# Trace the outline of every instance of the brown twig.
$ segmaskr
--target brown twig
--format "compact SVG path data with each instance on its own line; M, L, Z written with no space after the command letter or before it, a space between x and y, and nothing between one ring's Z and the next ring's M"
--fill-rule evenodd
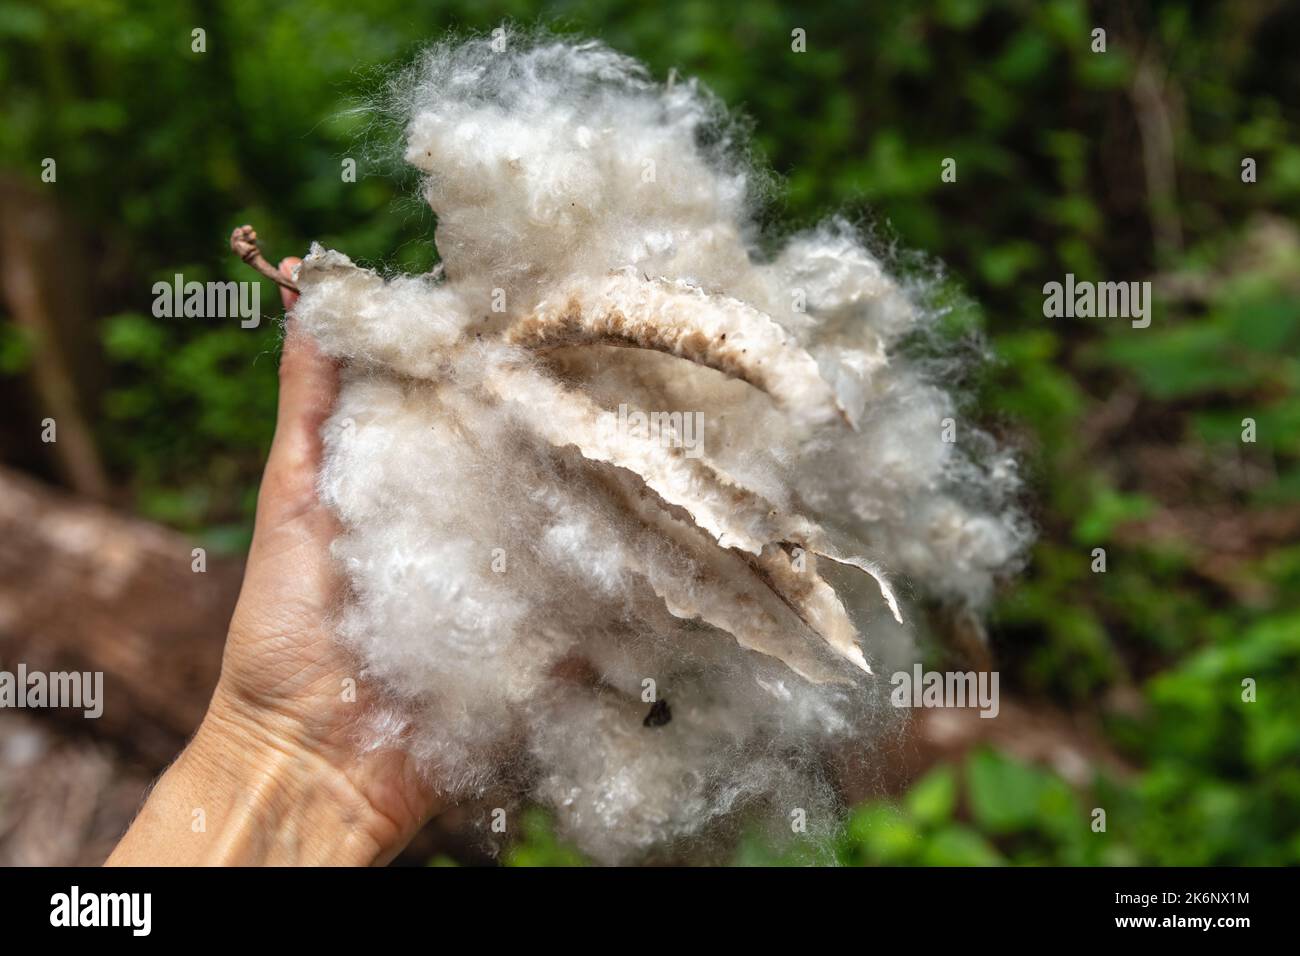
M299 291L295 282L269 263L262 255L258 246L256 230L250 225L242 225L234 230L231 235L230 244L232 251L247 264L279 285L296 293Z

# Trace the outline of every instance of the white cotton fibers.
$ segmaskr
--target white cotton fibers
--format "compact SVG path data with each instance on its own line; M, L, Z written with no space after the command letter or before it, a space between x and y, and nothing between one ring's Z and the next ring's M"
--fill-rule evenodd
M406 119L406 158L423 172L442 263L431 276L384 278L316 246L300 268L296 321L344 366L341 398L326 427L320 491L345 528L334 549L350 585L336 628L381 699L371 707L372 745L407 747L435 783L455 798L505 790L551 809L564 836L601 863L721 858L737 833L769 822L789 834L792 819L823 835L836 829L836 765L872 765L874 743L898 714L887 705L888 674L911 664L921 603L935 600L979 609L1021 558L1031 532L1012 500L1019 488L1013 457L961 418L955 398L906 347L935 320L917 289L896 281L845 222L830 221L761 256L753 214L755 174L721 106L695 80L654 81L640 64L597 43L512 34L434 46L396 87ZM945 418L957 419L956 441L945 441Z

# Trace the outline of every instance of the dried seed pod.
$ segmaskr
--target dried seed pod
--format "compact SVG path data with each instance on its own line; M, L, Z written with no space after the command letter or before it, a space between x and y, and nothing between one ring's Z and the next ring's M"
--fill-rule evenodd
M671 514L641 487L613 472L597 478L621 500L627 511L639 521L642 534L669 541L686 560L664 560L655 549L632 549L645 557L636 568L676 618L698 619L730 634L741 647L775 658L812 683L845 682L847 677L815 651L820 638L800 617L783 595L738 552L721 549L701 530Z
M789 414L812 425L846 419L831 388L821 376L815 360L772 319L739 299L711 294L680 280L649 280L625 273L563 285L507 331L508 342L532 348L601 344L658 350L711 368L747 382L771 395Z
M573 445L589 460L607 463L633 472L659 497L687 513L695 524L712 535L720 547L744 550L760 559L755 566L770 574L774 588L801 610L801 615L839 654L869 672L852 627L832 589L810 569L807 582L791 573L780 547L796 545L871 574L876 579L894 617L902 623L897 601L882 574L865 560L840 558L823 530L802 516L784 514L753 490L742 487L701 458L692 459L663 435L656 439L616 428L611 416L578 391L568 388L527 367L500 367L488 372L484 383L502 402L513 403L517 412L541 436L555 446Z

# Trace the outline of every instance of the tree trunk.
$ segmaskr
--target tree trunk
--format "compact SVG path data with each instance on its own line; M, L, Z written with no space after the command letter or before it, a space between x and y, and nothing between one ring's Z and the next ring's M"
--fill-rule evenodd
M100 371L97 337L86 297L90 287L82 247L50 195L55 186L49 183L45 191L11 178L0 178L0 288L15 324L24 330L32 346L31 373L37 415L25 430L33 444L42 439L45 418L55 422L55 440L47 445L61 479L84 496L104 501L109 496L110 486L86 413L95 399L95 386Z

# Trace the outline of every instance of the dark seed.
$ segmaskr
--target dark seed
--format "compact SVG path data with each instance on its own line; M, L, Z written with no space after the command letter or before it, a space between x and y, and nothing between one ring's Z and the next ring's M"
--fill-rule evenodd
M643 721L643 727L659 727L668 724L672 718L671 710L666 699L659 699L654 702Z

